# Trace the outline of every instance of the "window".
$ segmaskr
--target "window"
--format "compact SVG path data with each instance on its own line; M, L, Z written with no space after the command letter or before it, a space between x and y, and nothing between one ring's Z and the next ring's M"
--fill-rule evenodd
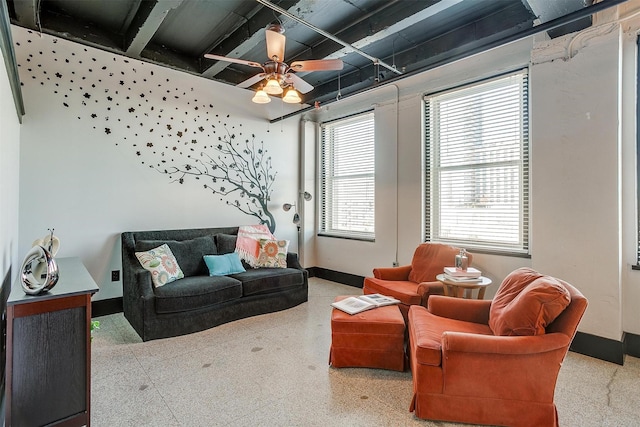
M528 254L529 197L528 136L528 80L526 70L504 77L500 77L469 86L427 96L425 100L425 209L426 240L443 242L467 248L500 252Z
M367 113L321 125L321 197L320 234L361 239L374 239L375 164L374 147L374 113Z

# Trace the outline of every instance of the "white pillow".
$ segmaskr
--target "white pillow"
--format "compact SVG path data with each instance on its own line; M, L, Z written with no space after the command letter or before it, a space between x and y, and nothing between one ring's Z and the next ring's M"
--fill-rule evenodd
M184 274L179 266L175 257L167 244L163 245L145 252L134 252L140 262L143 268L151 272L152 281L155 287L159 287L179 279L184 278Z

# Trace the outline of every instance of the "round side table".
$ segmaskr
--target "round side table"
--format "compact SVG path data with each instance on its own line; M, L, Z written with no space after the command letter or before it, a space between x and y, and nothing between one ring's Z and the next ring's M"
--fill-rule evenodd
M485 290L493 281L487 277L481 276L479 282L467 282L455 281L447 279L444 274L439 274L435 278L442 283L444 287L444 292L445 296L450 296L459 298L463 297L471 299L472 297L473 290L478 289L477 299L484 299Z

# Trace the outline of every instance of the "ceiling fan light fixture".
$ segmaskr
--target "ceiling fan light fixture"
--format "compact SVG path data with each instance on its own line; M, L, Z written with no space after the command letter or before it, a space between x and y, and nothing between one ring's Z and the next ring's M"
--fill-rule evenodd
M283 93L283 90L278 81L274 78L271 78L267 83L264 88L264 92L265 92L270 95L279 95Z
M301 103L302 101L298 93L295 89L296 88L290 87L292 88L288 89L284 97L283 98L283 102L290 103Z
M267 93L262 89L259 89L255 94L253 98L252 97L252 102L259 104L267 104L267 103L271 102L271 100Z

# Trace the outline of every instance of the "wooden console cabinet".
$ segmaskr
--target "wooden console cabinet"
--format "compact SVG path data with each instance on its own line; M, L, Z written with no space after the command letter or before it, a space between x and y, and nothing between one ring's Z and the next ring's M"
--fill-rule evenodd
M91 296L99 289L78 257L56 259L59 270L59 281L51 290L41 295L33 296L25 294L19 281L13 284L7 303L7 334L5 426L41 426L46 425L73 426L90 425L90 405L91 337L90 333L91 311Z

